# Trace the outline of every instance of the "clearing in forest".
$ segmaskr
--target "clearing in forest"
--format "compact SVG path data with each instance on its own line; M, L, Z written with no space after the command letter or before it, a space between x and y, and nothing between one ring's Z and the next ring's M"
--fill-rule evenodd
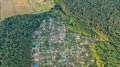
M95 63L95 59L92 57L92 53L90 45L100 40L97 40L93 37L88 37L81 35L83 34L74 33L69 30L69 27L68 27L66 22L63 21L62 22L60 17L55 17L57 18L50 17L50 18L42 20L42 22L39 27L35 30L32 36L34 40L33 44L32 53L33 54L37 53L36 52L40 55L38 59L39 59L38 62L38 67L83 67L81 66L87 67L91 66Z
M52 0L29 0L30 5L33 12L34 13L39 13L43 12L48 11L53 7Z

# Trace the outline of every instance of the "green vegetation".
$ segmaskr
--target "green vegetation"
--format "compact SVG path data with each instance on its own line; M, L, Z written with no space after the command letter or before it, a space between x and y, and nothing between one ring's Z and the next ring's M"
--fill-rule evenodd
M0 67L30 67L31 63L32 63L31 52L32 45L33 41L32 36L33 31L38 27L39 27L39 26L41 22L41 20L45 19L50 16L50 13L42 13L44 14L40 14L36 15L38 14L34 15L36 14L30 15L26 15L20 16L20 15L12 17L7 18L0 23Z
M92 1L86 0L54 0L54 1L57 5L61 6L63 11L66 15L68 17L70 17L70 18L70 20L75 18L76 20L77 22L72 23L75 24L72 28L76 29L72 31L76 32L77 29L81 28L84 28L84 31L82 32L89 30L90 30L91 33L96 32L91 36L99 37L100 39L106 46L103 47L103 45L103 43L102 43L96 44L100 46L98 47L102 47L104 48L101 48L98 50L93 49L95 50L93 51L97 51L95 52L102 50L101 54L98 55L101 60L103 63L105 67L109 67L114 66L116 67L119 66L120 62L119 63L120 57L119 59L120 53L119 54L120 50L119 52L120 44L120 34L119 36L120 30L120 26L119 28L120 22L119 24L120 20L120 6L119 8L120 1L118 0L96 0L98 1L94 0L90 0ZM109 57L112 50L114 50L113 58ZM79 20L84 21L84 25L82 25L82 27L81 26L82 22L79 22ZM105 47L109 47L107 49L109 50L102 51L103 50L107 48ZM107 58L109 60L103 60L103 58ZM113 61L109 61L112 59L114 58L114 60ZM99 65L98 63L98 66L101 66L101 64ZM73 18L71 18L71 17L75 17ZM79 31L81 31L80 29ZM93 46L92 48L94 48ZM79 26L76 26L77 25ZM78 28L75 28L76 27Z
M108 43L104 42L97 42L95 46L94 52L95 50L96 52L96 53L103 64L102 65L104 64L104 67L119 67L119 53L115 48L114 46ZM99 63L98 65L100 65Z
M68 25L69 23L65 21L63 21L59 16L57 17L51 17L47 19L41 20L42 22L40 25L34 32L36 32L36 35L35 33L33 34L34 38L34 43L33 41L34 48L37 46L39 46L40 56L41 60L40 58L39 66L37 67L48 67L48 66L52 67L56 66L57 67L69 67L67 66L75 67L79 67L80 65L80 67L84 66L82 67L91 66L96 66L94 57L92 57L91 49L90 47L91 43L93 43L97 42L94 38L90 37L83 36L82 34L78 34L74 32L71 32L68 27L69 27Z
M28 0L30 4L31 8L33 11L33 13L39 13L43 12L48 11L53 7L52 0L45 1L43 0L37 0L39 1L35 0Z
M86 40L83 38L88 37L92 37L100 41L94 41L94 39L89 39L91 40L89 46L82 46L85 47L92 51L92 59L93 58L95 58L95 63L97 63L89 66L92 67L119 67L120 65L120 26L120 5L119 7L120 1L118 0L71 0L54 0L54 8L49 7L45 4L43 3L39 3L34 0L29 0L32 8L35 12L42 12L47 10L51 8L51 10L47 12L39 14L34 14L24 15L20 16L20 15L12 17L7 18L1 21L0 22L0 67L30 67L31 63L32 65L31 49L35 40L32 37L34 31L40 26L43 21L44 20L48 20L46 21L47 23L50 17L55 17L53 18L57 19L57 17L61 17L61 21L67 22L65 24L65 26L67 26L69 30L69 33L80 34L82 34L84 37L81 38L78 43L75 43L75 37L70 34L66 35L68 39L70 39L73 41L71 42L77 45L73 45L79 47L78 44L79 42ZM49 44L46 38L43 43L43 46L40 46L41 50L44 49L48 48ZM62 47L57 46L54 47L58 48L59 47L61 50L66 48L67 47L69 48L70 46L63 45ZM43 32L42 36L48 37L49 35L47 31L47 34ZM71 56L73 57L69 56L74 60L71 61L77 62L73 59L76 59L74 55ZM43 59L42 63L46 63L45 58L45 59ZM87 61L90 60L88 59L84 60L88 63ZM55 62L53 63L57 64L59 63ZM84 67L84 65L79 65L82 66ZM47 55L50 56L51 54ZM54 45L56 45L55 42ZM73 48L75 49L77 47ZM59 59L58 56L57 59ZM41 28L40 31L42 30ZM66 43L69 44L71 43ZM91 56L89 57L90 58L91 58ZM49 60L51 59L50 57ZM47 61L50 62L52 61Z

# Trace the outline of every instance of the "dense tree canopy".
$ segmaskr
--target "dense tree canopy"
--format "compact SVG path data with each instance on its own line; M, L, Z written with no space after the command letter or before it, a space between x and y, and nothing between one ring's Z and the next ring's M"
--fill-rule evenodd
M62 8L67 15L74 16L74 17L79 19L85 22L86 22L89 27L90 28L94 28L98 30L99 31L100 31L106 35L108 35L108 36L112 42L119 44L120 44L119 42L120 40L119 41L120 34L119 36L120 30L119 32L120 28L119 26L120 24L120 5L119 7L120 1L118 0L97 0L99 1L94 0L90 1L92 0L88 1L90 0L73 0L75 1L71 0L55 0L56 3L60 5L61 5Z
M39 27L40 23L42 22L41 20L48 18L50 16L50 12L46 12L46 13L39 14L27 15L20 15L12 17L7 18L1 22L0 27L0 67L30 67L32 60L31 55L31 51L30 53L32 46L32 41L33 43L32 35L33 31L38 27Z
M120 0L96 0L98 1L94 0L54 0L55 4L59 5L59 7L60 5L63 11L67 16L68 17L70 17L70 21L73 20L77 19L77 21L75 21L74 20L73 25L74 23L73 28L77 29L82 28L84 27L85 28L83 32L87 31L86 29L92 30L92 31L96 33L94 36L99 36L102 42L100 43L96 43L96 48L93 49L96 51L97 51L97 53L100 57L101 61L102 60L105 67L111 67L111 65L114 66L119 66L120 54L120 26L119 28L120 24L120 8L119 3L120 5ZM78 21L80 20L84 22L84 23ZM82 30L78 30L78 32L80 31ZM98 52L101 51L101 53ZM83 25L81 24L85 24ZM82 27L80 26L82 25ZM88 31L87 33L89 33ZM76 27L78 28L75 28ZM112 52L114 53L111 53Z

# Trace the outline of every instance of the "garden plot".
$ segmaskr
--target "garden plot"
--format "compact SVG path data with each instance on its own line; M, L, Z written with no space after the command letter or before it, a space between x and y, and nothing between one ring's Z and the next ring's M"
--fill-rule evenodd
M49 20L43 20L43 23L34 31L33 36L34 40L35 40L33 45L36 47L38 47L38 50L35 51L38 51L40 55L39 64L40 67L46 67L44 66L54 67L52 66L61 67L74 67L87 66L91 65L96 62L95 61L93 57L92 59L92 52L90 46L90 44L96 41L94 38L90 37L86 37L80 34L77 34L69 31L68 27L66 26L66 22L62 21L61 20L59 17L55 18L50 17Z

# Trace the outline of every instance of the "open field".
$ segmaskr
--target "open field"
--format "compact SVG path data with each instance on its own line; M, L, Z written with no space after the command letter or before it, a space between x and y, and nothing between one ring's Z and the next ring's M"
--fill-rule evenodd
M0 21L1 19L1 0L0 1Z
M2 0L1 3L1 12L2 18L4 18L15 15L19 14L23 14L30 13L33 11L30 9L30 6L28 0Z
M29 1L31 8L32 9L34 13L40 13L46 11L47 11L53 7L52 2L52 0L29 0Z
M0 7L1 13L1 18L4 18L16 15L17 15L21 14L19 15L23 14L36 13L40 13L46 11L48 11L52 6L52 1L50 0L45 0L47 1L41 0L1 0L1 9Z

